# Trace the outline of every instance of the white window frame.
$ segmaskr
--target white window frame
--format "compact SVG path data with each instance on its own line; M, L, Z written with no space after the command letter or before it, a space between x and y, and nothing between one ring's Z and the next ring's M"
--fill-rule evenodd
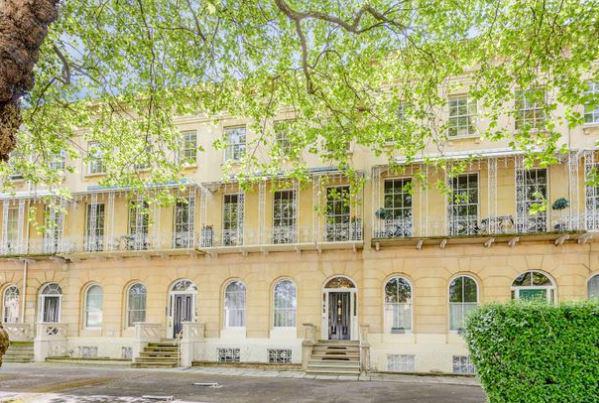
M226 145L224 156L224 162L233 161L240 161L245 154L246 149L247 133L247 129L245 125L237 126L227 127L223 128ZM236 142L231 142L231 139L234 135Z
M61 150L56 154L52 155L51 158L49 162L49 168L55 170L64 170L66 165L66 154L65 150Z
M325 190L325 216L326 240L330 242L340 242L352 240L352 224L351 220L352 216L351 189L349 184L339 184L341 185L328 186ZM343 195L344 190L337 190L342 198L338 199L332 198L331 201L333 204L333 211L330 215L329 204L329 191L336 189L345 189L346 187L347 191L346 196ZM347 209L347 213L337 214L334 211L334 207L336 203L343 203L343 197L346 197L348 205L342 207ZM342 221L347 215L347 222ZM347 233L347 237L343 235L345 231ZM333 222L328 221L332 218ZM336 220L342 220L339 222Z
M237 279L228 282L224 288L223 301L223 315L224 327L227 329L238 329L246 327L247 315L246 316L247 310L246 308L247 304L247 288L243 281ZM237 294L242 295L243 304L241 308L237 307L231 308L228 304L228 295L233 293ZM241 324L231 324L231 318L230 311L241 312ZM233 284L237 284L242 287L242 291L229 291L229 289Z
M2 323L18 323L20 318L20 297L21 297L19 289L15 284L9 284L4 290L2 294ZM8 314L7 298L16 299L16 317L10 319L13 319L8 322L7 312ZM13 291L14 290L9 297L8 292Z
M273 129L275 133L275 141L281 153L284 155L288 154L291 149L291 143L289 139L289 133L287 124L288 125L294 122L292 119L285 119L273 122Z
M292 279L284 278L277 281L273 288L273 328L296 328L297 324L297 289L296 285ZM293 301L291 307L277 307L277 288L284 283L288 283L292 286L293 290ZM277 324L278 312L282 312L284 317L283 324ZM292 324L288 323L292 322Z
M450 139L455 138L472 137L477 136L476 118L477 114L477 103L469 98L467 94L466 94L448 96L447 105L448 111L447 134ZM463 125L462 122L465 118L467 124Z
M584 108L584 120L586 125L592 125L599 124L599 105L595 109L591 109L589 105L585 103ZM588 82L589 88L586 93L588 95L594 94L599 95L599 82Z
M197 143L198 139L197 134L197 130L189 130L181 132L180 147L178 153L178 160L182 163L188 166L192 166L197 164Z
M383 194L382 207L386 210L394 211L393 212L394 217L397 213L401 218L384 219L383 237L397 238L396 233L397 223L399 220L400 237L409 237L413 236L413 221L414 205L413 194L409 195L404 189L409 183L411 187L414 180L410 177L390 177L383 180L382 190ZM410 203L409 207L406 207L403 198L406 193L410 196ZM398 195L402 197L401 207L395 204L395 197ZM387 193L387 185L385 184L393 182L393 192ZM399 192L397 192L395 182L403 182ZM389 207L387 203L387 197L391 197L393 201Z
M88 152L89 158L87 162L87 175L100 175L105 173L105 166L103 160L103 154L102 150L97 147L99 143L95 141L90 141L92 142L88 142Z
M133 282L126 290L126 299L127 303L125 323L125 327L128 328L134 327L136 323L141 323L145 322L147 313L147 287L143 283L139 282ZM143 293L134 295L143 295L143 310L138 308L132 308L131 303L131 290L137 286L141 286L143 289ZM136 312L143 312L143 320L138 322L139 321L133 322L131 318L131 313L135 311Z
M596 274L591 275L587 282L587 298L590 299L597 299L599 302L599 273L594 273ZM592 286L596 287L596 295L591 296L591 283L597 283Z
M478 172L469 172L454 176L449 178L449 187L451 190L450 198L448 201L448 231L450 236L458 236L463 235L467 236L476 235L476 231L480 218L480 176ZM477 200L475 204L469 201L464 203L460 201L456 202L454 195L459 188L459 179L466 176L467 186L466 190L471 190L470 182L469 176L476 176L476 194ZM465 207L467 210L474 206L476 207L476 215L475 217L467 213L465 220L460 214L455 214L454 208ZM462 234L457 231L461 222L466 222L466 228L465 233ZM458 188L454 187L454 180L458 180Z
M296 235L297 217L298 210L297 201L297 192L293 189L283 189L273 192L273 244L295 243L297 239ZM285 207L285 203L291 203L292 215L284 215ZM291 198L277 198L278 195L282 195L287 193L290 194ZM281 214L277 218L277 209L280 209Z
M450 332L459 333L464 329L465 321L467 315L472 306L470 305L474 304L477 306L473 308L475 308L480 305L480 285L476 279L472 276L468 274L458 274L451 278L447 286L447 298L449 310L448 318L449 320L449 328ZM451 302L451 285L460 278L462 277L470 279L473 281L476 287L476 302L464 302L464 285L462 282L462 291L461 289L462 297L462 302ZM460 305L460 314L462 318L461 323L462 327L452 328L452 306L456 306ZM465 309L467 307L470 309Z
M516 227L517 232L525 233L546 232L549 221L547 211L540 212L533 216L529 212L532 205L537 204L544 201L542 199L534 200L527 197L529 186L533 186L536 191L541 185L538 179L538 171L545 171L545 184L544 182L545 192L544 197L546 202L549 198L550 194L550 186L549 169L545 168L532 168L528 169L522 169L521 175L523 175L524 183L521 184L521 189L516 182ZM535 171L535 182L530 185L527 183L528 177ZM533 226L538 230L532 231L528 230ZM519 196L524 195L523 199Z
M525 90L520 89L515 92L515 107L516 111L515 122L515 129L518 130L523 127L527 127L532 130L544 130L548 117L545 112L544 108L547 102L547 91L543 88L533 88ZM537 91L543 91L543 104L539 104L530 100L528 95ZM533 116L529 116L530 113Z
M103 203L88 203L86 207L85 227L86 247L86 251L102 251L104 248L105 224L106 212L106 205ZM94 234L91 233L92 229L90 225L91 223L91 215L90 215L92 208L96 208L95 217L95 229Z
M547 274L539 270L528 270L521 273L513 279L511 288L511 296L512 300L521 300L520 291L533 290L543 290L546 292L545 297L548 304L557 304L557 287L555 282L553 278ZM537 273L542 275L550 281L551 285L545 286L541 285L519 286L514 286L513 284L517 278L526 274L531 272L531 283L533 280L532 274Z
M195 208L195 197L187 197L187 202L180 200L176 201L173 207L173 248L189 248L193 246L194 240L194 230ZM181 242L182 238L185 242Z
M103 288L99 284L93 283L88 286L85 291L84 296L84 305L83 320L84 328L92 330L97 329L101 329L103 324L103 309L104 295ZM93 289L99 289L100 306L99 311L99 324L95 325L89 325L90 314L95 313L90 308L89 304L90 292Z
M63 297L62 288L58 283L45 283L40 291L39 300L39 314L38 319L40 323L61 323L62 307L62 295ZM58 298L57 309L57 320L54 322L44 322L43 320L46 307L46 298ZM57 294L47 294L43 292L50 286L55 286L60 292Z
M222 212L222 242L223 246L239 246L243 245L244 233L245 198L243 192L239 192L237 193L227 193L223 195ZM227 222L226 220L227 210L227 205L236 206L236 220ZM227 199L234 196L238 197L237 198L236 202L227 202ZM234 234L235 238L234 242L230 241L230 236ZM227 224L230 228L226 228ZM233 223L236 227L233 228Z
M383 323L384 327L384 332L388 334L409 334L413 332L413 323L414 289L411 281L406 277L402 275L394 275L388 278L387 278L383 285L383 309L384 319ZM388 302L386 290L389 283L395 280L395 281L402 280L409 286L409 297L407 302ZM390 315L387 314L389 308L396 305L402 307L403 307L405 311L409 313L409 326L404 328L404 332L393 332L393 323L396 321L392 311Z

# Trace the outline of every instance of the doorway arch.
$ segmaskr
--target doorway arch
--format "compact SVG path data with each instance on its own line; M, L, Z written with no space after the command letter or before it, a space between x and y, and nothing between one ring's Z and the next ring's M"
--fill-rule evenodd
M342 275L336 275L326 280L323 287L322 312L322 338L326 340L358 340L358 335L357 288L354 281L349 277Z
M196 312L197 286L191 280L185 279L180 279L173 283L169 290L169 305L167 323L167 338L177 338L181 336L183 322L196 322Z

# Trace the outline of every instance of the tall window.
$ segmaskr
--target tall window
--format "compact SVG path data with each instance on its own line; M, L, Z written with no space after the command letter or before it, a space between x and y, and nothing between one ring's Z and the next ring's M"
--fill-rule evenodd
M58 323L60 320L60 314L62 291L60 286L56 283L50 283L43 287L40 294L40 320L44 323Z
M599 105L596 101L595 103L589 103L585 104L585 110L584 115L586 123L599 123ZM594 96L595 98L599 97L599 83L589 82L589 88L587 92L587 96L592 97Z
M546 231L546 211L537 208L547 201L547 169L531 169L529 170L523 170L518 173L519 177L517 185L517 230L520 232L542 232Z
M49 168L55 170L63 170L65 169L66 157L66 153L64 150L60 150L59 152L51 156L51 158L49 162Z
M461 276L456 278L450 283L449 290L450 325L450 330L461 331L465 325L465 320L470 312L471 312L478 306L478 286L473 278L466 276Z
M148 203L140 200L130 201L129 210L129 215L128 232L129 236L127 245L128 249L139 250L147 249L149 245L148 234L149 218Z
M228 246L243 245L243 221L244 199L243 194L228 194L224 196L223 233L223 245Z
M338 187L328 187L326 193L327 200L326 233L326 237L327 241L346 241L350 239L350 205L349 200L350 190L349 186L340 186Z
M19 222L20 218L19 211L19 207L15 205L8 207L8 209L6 218L7 222L3 224L6 226L6 248L8 253L15 252L18 250L20 241L19 236Z
M291 148L291 144L289 136L289 132L292 121L286 120L282 120L284 121L279 121L274 123L275 136L275 140L280 152L284 155L288 154Z
M386 333L403 333L412 329L412 292L410 284L407 280L401 277L393 277L385 284L385 313L384 324Z
M19 289L13 285L6 288L4 292L3 301L3 317L2 319L4 323L18 323L19 317Z
M546 119L545 112L545 91L541 87L536 89L526 90L527 91L520 90L516 92L516 129L540 129L544 128Z
M599 274L597 274L592 277L588 282L588 298L591 299L599 299Z
M412 235L412 180L408 178L404 179L393 179L385 180L384 185L384 208L385 212L384 221L384 232L381 237L404 237Z
M296 241L296 192L292 190L286 190L284 191L277 191L274 193L273 210L273 243L277 244L288 243L292 243Z
M92 203L87 205L86 220L86 251L103 251L104 231L105 209L105 204L97 204Z
M296 297L296 288L292 281L288 280L282 280L276 284L274 291L274 327L296 327L296 306L297 302Z
M194 236L194 211L195 201L193 197L191 197L184 201L182 200L177 201L175 206L174 217L175 220L174 225L174 248L189 248L193 246Z
M226 144L225 155L225 161L231 160L236 161L241 160L245 153L246 141L246 130L245 125L241 127L227 128L224 129L225 135Z
M146 318L146 296L147 292L145 286L140 283L134 283L129 289L127 295L127 327L133 327L137 323L145 322Z
M85 301L85 328L100 328L102 324L103 308L103 293L102 288L98 285L92 285L87 289Z
M478 186L478 174L466 174L457 176L450 178L451 190L449 205L449 229L450 235L472 235L477 233L478 229L478 213L479 209Z
M104 173L105 169L103 159L103 153L99 146L99 144L95 142L89 142L88 145L88 174L95 174Z
M451 97L448 101L449 116L448 123L448 134L450 137L469 136L474 135L476 130L475 126L476 112L476 102L471 100L465 95L461 96Z
M180 154L181 162L189 164L196 164L197 160L197 131L186 131L181 134L181 147Z
M229 283L225 291L224 312L225 326L229 328L238 327L245 327L245 311L246 289L245 285L238 281L234 281Z
M45 215L44 247L44 253L56 253L59 249L62 236L63 228L64 214L59 207L47 206L44 213Z
M534 300L553 303L555 299L555 287L552 281L543 273L536 271L528 271L518 276L514 281L511 288L511 293L512 299L519 300Z

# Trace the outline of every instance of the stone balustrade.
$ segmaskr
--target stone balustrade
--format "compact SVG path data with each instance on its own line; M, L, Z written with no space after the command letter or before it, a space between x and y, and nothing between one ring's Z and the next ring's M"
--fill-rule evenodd
M3 326L9 336L10 341L19 341L17 342L33 341L34 337L34 330L32 325L28 323L4 323Z
M202 343L205 337L205 324L194 322L182 322L182 335L180 347L180 365L184 367L190 367L197 354L200 353L200 348L202 347Z
M58 323L38 323L34 343L34 355L35 361L44 361L48 357L52 357L67 356L67 332L68 328L66 324Z

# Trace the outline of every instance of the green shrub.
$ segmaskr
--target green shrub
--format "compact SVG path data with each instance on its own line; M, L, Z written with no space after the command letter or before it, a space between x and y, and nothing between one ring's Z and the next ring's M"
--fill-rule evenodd
M491 304L483 306L472 313L467 320L465 337L469 347L471 359L490 402L599 402L599 302L574 303L552 306L540 303L519 302L507 304Z

